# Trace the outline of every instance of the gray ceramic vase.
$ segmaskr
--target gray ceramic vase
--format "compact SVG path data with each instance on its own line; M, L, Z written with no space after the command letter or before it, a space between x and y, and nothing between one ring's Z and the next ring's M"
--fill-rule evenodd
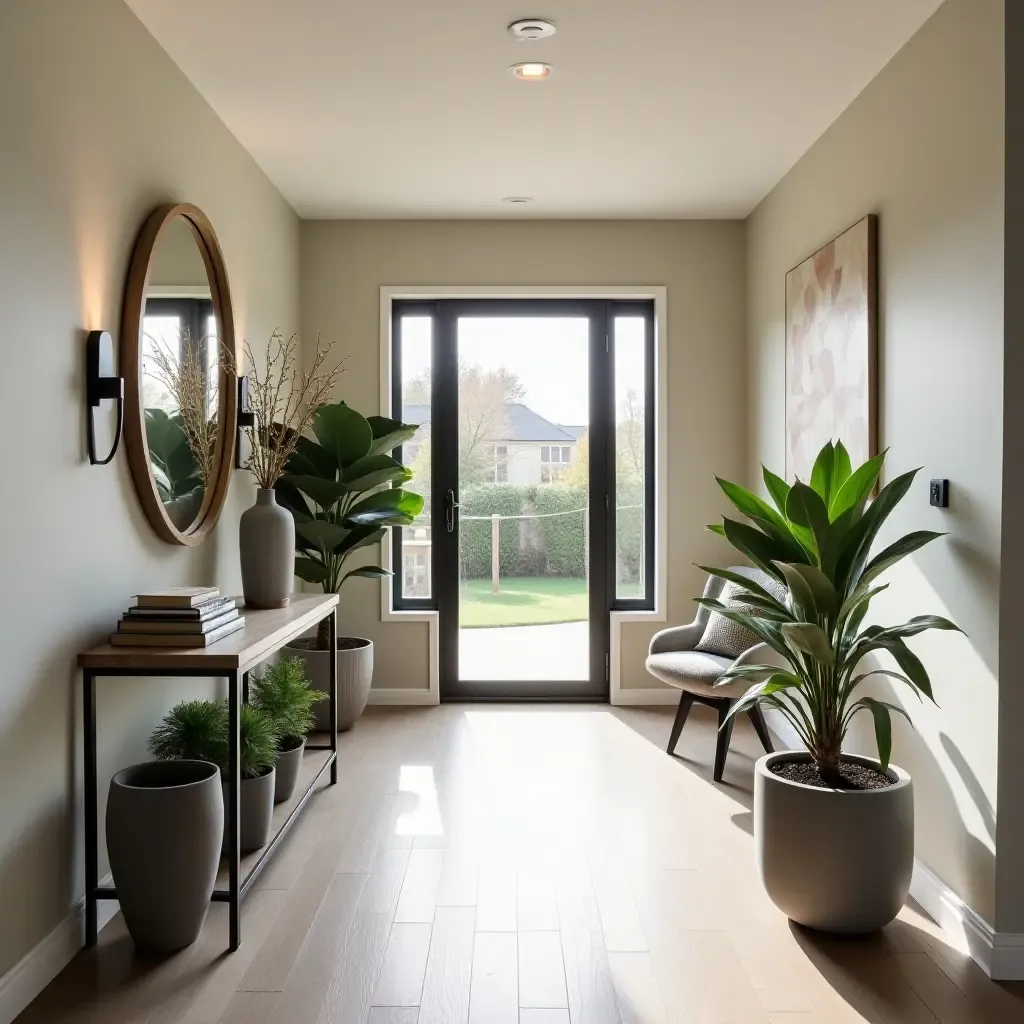
M339 637L337 654L338 670L337 677L338 689L337 726L339 731L348 731L363 713L369 697L373 674L373 642L365 638ZM330 660L328 651L310 650L289 645L287 649L289 654L303 659L311 686L325 693L329 693L329 672ZM317 731L329 730L329 701L320 701L314 708Z
M220 859L224 814L219 768L209 762L185 760L170 760L138 764L116 773L111 780L106 811L106 838L110 865L121 908L130 936L139 948L167 953L187 946L197 939L208 910Z
M299 745L289 750L279 750L277 756L275 767L276 777L274 800L275 804L290 800L295 790L304 753L306 741L304 737Z
M256 504L241 514L239 526L239 544L243 593L246 606L253 608L279 608L287 606L293 586L295 550L294 521L291 513L277 503L274 490L261 488L257 492Z
M272 823L276 777L276 770L272 768L263 775L242 780L240 796L240 854L243 855L261 849L269 841ZM224 786L223 800L225 809L229 806L226 782ZM223 853L227 855L227 835L225 829L222 847Z
M908 897L914 858L914 812L912 782L908 773L890 763L887 774L894 784L881 789L859 791L824 789L786 780L768 770L773 763L810 760L807 752L779 752L762 757L755 766L754 827L756 857L761 879L772 902L792 920L807 927L831 933L858 934L879 930L895 918ZM865 757L844 755L853 761L880 770L879 761Z

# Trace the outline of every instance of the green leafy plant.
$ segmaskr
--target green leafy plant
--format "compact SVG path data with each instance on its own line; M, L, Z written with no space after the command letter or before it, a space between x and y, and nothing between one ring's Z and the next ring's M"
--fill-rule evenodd
M228 708L226 702L198 700L182 702L172 708L151 735L149 749L159 759L192 759L208 761L217 765L223 774L227 770L228 752ZM264 774L275 762L278 743L278 733L272 720L265 712L249 704L240 707L239 726L240 741L239 756L242 778L252 778Z
M905 683L919 696L934 700L928 672L904 640L929 629L958 630L952 622L939 616L918 616L899 626L862 625L872 599L889 586L876 582L889 567L943 534L927 531L910 532L872 557L871 548L883 523L909 489L918 470L897 476L868 501L883 467L885 451L854 470L842 442L829 443L818 453L809 485L798 480L791 486L765 468L763 478L775 507L738 485L719 479L722 490L748 523L729 519L708 528L723 536L755 565L787 587L789 600L780 603L761 585L727 569L700 568L741 588L744 611L704 597L697 601L746 627L785 661L788 670L766 665L740 665L724 673L721 683L740 678L755 681L730 711L735 715L760 702L776 709L791 722L825 778L838 772L843 742L854 716L864 710L872 715L880 763L887 768L891 752L891 711L909 717L903 708L869 696L855 697L863 681L879 674ZM875 669L859 670L863 658L878 651L889 651L900 671Z
M378 416L364 417L343 402L318 406L313 421L314 439L298 436L284 473L275 485L278 501L294 514L296 534L296 576L322 586L325 592L336 592L351 577L381 578L391 573L378 565L361 566L344 573L345 562L357 549L380 542L390 526L408 526L423 511L423 497L401 487L412 478L412 471L389 454L416 433L417 426ZM318 633L318 649L329 649L328 621L324 620Z
M299 658L282 656L275 664L264 671L260 677L253 680L250 687L250 698L252 705L262 711L276 727L279 737L278 743L279 749L294 749L315 725L314 704L326 698L326 694L311 687L305 671L305 663Z
M227 720L221 703L207 700L183 701L171 709L149 739L149 749L153 755L161 759L201 760L219 764L226 741Z
M170 415L161 408L146 408L145 421L147 447L154 477L161 500L167 502L185 497L203 486L199 464L192 452L185 434L180 413Z

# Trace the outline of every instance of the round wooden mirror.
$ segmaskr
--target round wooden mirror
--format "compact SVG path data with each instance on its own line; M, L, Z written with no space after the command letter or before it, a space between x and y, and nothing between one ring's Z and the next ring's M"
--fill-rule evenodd
M148 518L159 536L170 543L193 545L202 541L215 526L226 496L234 454L237 390L231 354L236 352L230 296L224 261L213 227L201 210L186 203L158 207L145 223L134 250L127 282L122 323L120 364L125 381L124 437L134 483Z

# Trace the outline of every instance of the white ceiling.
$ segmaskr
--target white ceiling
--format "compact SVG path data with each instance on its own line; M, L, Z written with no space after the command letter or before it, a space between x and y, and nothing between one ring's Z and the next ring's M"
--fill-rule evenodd
M942 0L539 0L360 0L126 0L302 217L734 217L748 213L939 5ZM550 40L517 43L504 32L507 22L522 16L552 18L559 30ZM519 59L553 63L553 77L541 83L516 81L505 69ZM526 208L501 203L509 194L535 197Z

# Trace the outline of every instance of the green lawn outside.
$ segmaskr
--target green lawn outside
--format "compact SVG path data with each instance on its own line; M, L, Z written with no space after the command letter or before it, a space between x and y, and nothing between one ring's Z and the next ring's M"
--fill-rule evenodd
M499 593L491 594L491 582L487 579L464 581L460 588L460 627L467 628L545 624L580 621L588 619L587 582L581 578L522 578L510 577L501 579Z

